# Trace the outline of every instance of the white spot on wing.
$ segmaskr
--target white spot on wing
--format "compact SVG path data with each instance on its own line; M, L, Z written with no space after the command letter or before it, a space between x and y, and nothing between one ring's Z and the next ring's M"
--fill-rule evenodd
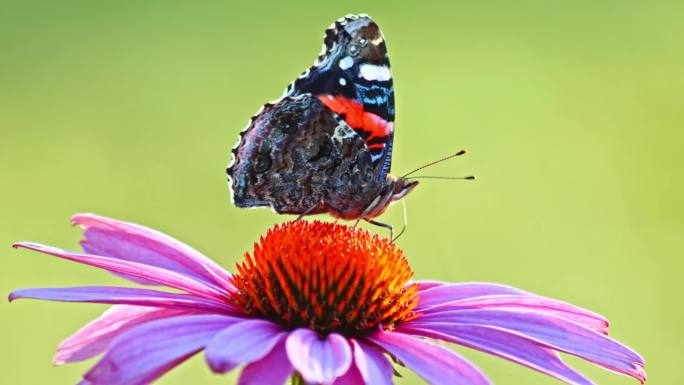
M343 86L345 86L347 83L345 78L341 77L340 79L339 77L339 84Z
M341 59L339 63L339 67L343 70L345 70L353 66L353 60L351 57L347 56L342 59Z
M376 45L376 46L383 42L384 39L382 35L380 35L375 38L376 39L371 40L371 44Z
M390 71L388 67L384 65L376 65L364 63L360 67L360 75L367 80L372 81L376 80L379 81L387 81L391 79L391 75Z

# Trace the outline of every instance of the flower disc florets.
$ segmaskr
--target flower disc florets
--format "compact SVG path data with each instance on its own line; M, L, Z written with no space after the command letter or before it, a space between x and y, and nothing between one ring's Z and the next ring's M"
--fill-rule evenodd
M330 223L298 221L289 222L273 228L255 244L253 255L245 253L245 262L238 264L233 283L237 289L232 295L235 303L247 313L256 317L267 318L288 328L308 327L324 335L331 332L336 332L351 336L360 335L381 325L386 329L391 329L399 322L413 318L413 310L417 304L418 286L407 283L413 274L401 250L388 240L369 235L367 231Z

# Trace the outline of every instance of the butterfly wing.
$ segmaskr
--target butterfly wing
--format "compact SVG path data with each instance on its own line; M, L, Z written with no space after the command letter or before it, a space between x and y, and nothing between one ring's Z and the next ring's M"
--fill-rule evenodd
M394 110L394 92L389 60L383 35L377 24L368 16L349 15L336 21L325 33L324 50L311 68L306 71L287 88L286 95L297 95L310 94L315 96L326 106L341 117L364 141L370 151L374 177L383 181L390 170L393 140Z
M240 141L233 150L234 160L227 170L231 185L233 202L238 207L250 207L269 206L280 214L314 214L328 212L341 217L356 218L385 185L374 178L370 151L361 137L342 119L328 108L316 97L310 94L296 96L288 96L273 104L266 104L262 110L253 117L247 129L241 133Z

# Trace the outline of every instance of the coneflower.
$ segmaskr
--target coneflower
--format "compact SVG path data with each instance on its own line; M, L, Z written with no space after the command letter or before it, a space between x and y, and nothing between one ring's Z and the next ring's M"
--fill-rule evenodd
M59 301L103 303L116 305L61 343L53 362L59 364L103 356L84 376L81 384L130 385L150 383L188 358L203 350L209 367L220 374L242 367L239 385L282 385L290 379L296 384L392 384L393 363L408 367L432 385L481 385L491 383L480 370L457 353L429 342L433 339L447 341L489 353L536 370L570 384L592 385L591 381L565 364L556 352L572 354L607 369L645 381L644 362L637 353L607 336L608 321L598 314L558 301L499 284L411 281L412 272L401 250L392 243L362 230L323 222L290 222L270 228L232 275L192 248L161 233L140 226L93 215L75 215L72 222L85 228L84 254L25 242L14 245L105 269L140 284L166 286L175 292L140 288L101 286L21 289L11 293L9 299L30 298Z

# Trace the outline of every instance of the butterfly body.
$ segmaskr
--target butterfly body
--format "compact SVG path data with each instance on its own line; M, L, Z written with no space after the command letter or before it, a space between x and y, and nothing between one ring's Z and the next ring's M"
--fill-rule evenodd
M337 20L325 33L324 50L314 65L292 83L281 100L266 104L251 120L233 151L234 159L228 170L235 205L239 207L254 207L271 206L277 213L303 215L325 213L344 219L362 219L371 220L382 213L392 202L402 198L416 186L417 182L395 177L389 174L394 130L394 93L385 42L378 26L368 16L350 16Z

